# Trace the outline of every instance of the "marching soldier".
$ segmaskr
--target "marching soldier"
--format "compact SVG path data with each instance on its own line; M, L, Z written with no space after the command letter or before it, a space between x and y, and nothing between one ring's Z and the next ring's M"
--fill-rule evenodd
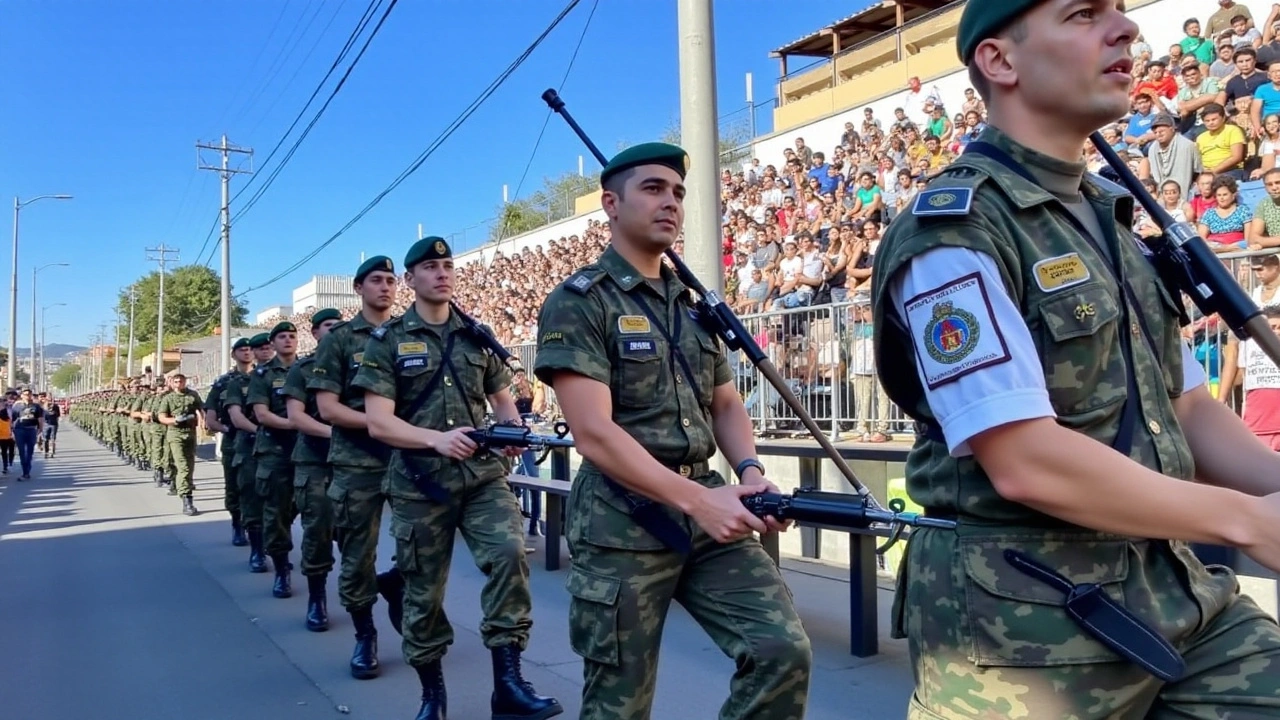
M569 624L573 649L585 659L582 715L597 720L630 720L650 717L662 629L672 599L684 606L737 666L720 718L797 720L804 715L812 661L810 643L779 571L752 533L784 529L772 519L762 522L744 508L742 497L774 489L756 456L750 421L735 387L727 355L718 340L692 319L687 289L661 261L682 230L687 154L677 146L649 142L621 152L602 170L602 205L609 218L612 241L598 261L579 270L551 293L541 309L535 376L553 388L583 461L574 482L567 513L567 533L574 560L566 583L571 599ZM707 465L718 446L742 482L731 486Z
M396 281L393 262L385 256L374 256L360 265L354 278L354 292L361 297L361 312L350 320L333 326L319 345L305 386L314 393L320 416L333 427L329 459L333 475L328 494L334 505L334 522L341 559L338 597L355 625L356 643L350 663L350 673L359 680L378 676L377 633L372 614L382 578L376 574L376 548L384 502L383 481L392 449L368 436L363 392L351 385L371 332L390 318L395 299ZM386 594L393 619L398 615L398 594Z
M171 376L172 392L165 396L158 409L159 422L166 426L165 438L174 466L173 484L177 494L182 500L183 514L194 517L198 512L193 503L193 479L197 432L203 425L203 404L197 392L186 387L186 376L180 372Z
M263 497L258 493L254 449L258 426L254 419L252 406L247 403L246 396L251 374L231 376L223 392L222 403L237 431L234 443L233 465L237 473L242 525L249 539L250 553L249 566L250 572L261 573L267 571L263 542ZM270 361L274 355L267 333L261 333L250 338L249 343L257 367L261 367Z
M511 374L482 342L467 331L450 306L456 276L450 247L441 237L427 237L413 244L405 258L405 279L416 299L403 316L389 320L372 333L353 385L364 391L370 434L396 448L385 484L392 510L391 534L396 538L397 564L405 580L403 629L405 661L418 672L424 699L416 720L444 720L447 704L441 662L454 635L442 605L455 538L459 530L487 579L481 597L484 618L479 629L492 655L494 688L491 700L493 717L543 720L564 712L555 698L540 696L522 676L520 658L527 645L531 626L531 599L520 509L506 481L510 464L498 455L478 449L465 433L483 424L487 400L499 422L520 424L520 416L510 392ZM505 454L518 457L520 450L511 448Z
M174 473L171 453L165 440L166 428L159 420L159 410L170 389L167 382L161 377L156 377L151 388L149 403L144 406L149 417L148 434L148 447L154 482L156 487L162 487L168 483L171 495L177 495L171 479Z
M257 490L263 501L264 550L272 561L276 575L272 593L277 598L291 598L291 586L289 554L293 547L291 528L296 513L293 498L293 474L289 463L296 439L296 433L287 417L284 387L286 377L296 358L297 328L289 321L275 324L268 336L276 357L254 370L250 377L245 401L259 427L254 448L256 467Z
M289 370L283 390L286 399L287 417L298 434L292 454L294 501L301 515L303 532L300 567L308 582L308 602L305 627L314 632L326 631L328 627L326 586L327 576L334 566L333 543L334 538L333 505L327 494L332 478L332 471L327 459L331 442L332 428L320 419L314 393L306 390L306 382L316 357L312 354L297 359ZM341 319L339 310L328 308L314 313L311 318L311 334L318 344Z
M205 401L205 422L210 429L221 434L220 447L221 462L224 473L224 505L231 517L233 529L232 546L245 546L247 542L241 519L240 497L236 468L233 464L236 429L232 424L224 400L224 394L232 379L241 375L247 376L253 366L253 355L248 338L239 338L232 344L232 352L236 367L213 381Z
M913 531L899 575L892 633L907 639L915 677L911 718L1280 718L1280 627L1240 590L1230 568L1203 565L1186 543L1238 546L1271 570L1280 570L1280 459L1211 394L1178 326L1181 297L1169 293L1131 232L1135 201L1122 188L1087 174L1080 150L1091 133L1130 111L1130 51L1139 31L1118 1L1001 0L966 4L958 28L957 49L989 111L990 125L894 221L876 253L872 279L877 368L887 394L923 426L907 464L907 492L931 515L956 519L958 528Z

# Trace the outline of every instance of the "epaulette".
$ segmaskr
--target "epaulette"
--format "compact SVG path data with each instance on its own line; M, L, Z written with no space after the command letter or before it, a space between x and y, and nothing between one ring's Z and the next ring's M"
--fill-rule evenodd
M370 334L371 337L380 341L384 338L387 332L387 325L396 320L394 317L386 323L374 329Z
M1111 195L1128 195L1130 194L1127 188L1097 173L1088 173L1086 176L1089 182L1102 192Z
M255 369L256 374L260 376L264 376L267 370L267 366L263 366Z
M947 168L930 178L927 188L918 193L912 205L911 214L917 217L947 216L952 217L969 215L977 188L987 180L986 174L967 166L961 165L953 168Z
M607 274L605 270L597 266L589 266L580 270L564 282L564 287L568 290L580 295L586 295L592 287L596 284Z

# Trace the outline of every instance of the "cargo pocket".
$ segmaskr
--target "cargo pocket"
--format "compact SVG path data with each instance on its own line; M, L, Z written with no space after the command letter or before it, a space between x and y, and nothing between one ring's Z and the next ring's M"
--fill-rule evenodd
M416 529L413 524L391 517L390 533L396 542L395 550L396 566L403 572L414 571L418 570L418 550L416 542Z
M351 529L349 504L346 492L336 485L331 484L325 494L332 503L333 521L335 527L340 528Z
M979 666L1045 667L1122 661L1118 655L1088 634L1064 611L1065 597L1061 591L1014 568L1002 556L1006 549L1016 550L1055 570L1074 584L1099 583L1116 602L1125 603L1121 584L1129 574L1128 541L1044 535L1026 543L1001 539L962 539L960 550L963 565L972 659Z
M621 580L589 572L573 565L569 571L566 581L566 589L575 600L571 605L570 616L570 641L573 651L587 660L615 667L620 664L620 643L618 633L619 600L621 589Z
M636 551L659 551L668 549L667 545L637 523L631 514L631 508L626 498L624 489L612 487L604 478L600 478L596 485L584 531L584 539L589 543L598 547ZM683 528L682 524L670 509L659 504L652 510L665 514ZM643 503L647 499L636 496Z

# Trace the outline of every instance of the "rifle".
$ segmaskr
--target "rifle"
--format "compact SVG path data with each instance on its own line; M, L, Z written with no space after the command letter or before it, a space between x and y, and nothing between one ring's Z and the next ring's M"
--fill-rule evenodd
M494 423L482 429L473 429L465 434L482 450L499 450L509 448L518 448L532 450L542 454L534 464L541 464L552 450L559 448L572 448L575 444L569 436L569 429L567 423L561 421L554 424L554 435L534 434L531 428L521 425ZM438 455L433 451L402 451L402 456L407 454Z
M1153 255L1154 264L1163 283L1176 300L1185 292L1205 316L1218 315L1241 340L1252 339L1274 363L1280 366L1280 338L1272 331L1256 305L1189 222L1176 222L1167 210L1145 190L1140 181L1100 134L1096 132L1089 137L1111 170L1109 177L1121 183L1160 227L1163 233L1152 241L1145 241ZM1189 321L1184 311L1180 318L1185 326Z
M866 529L875 524L889 525L890 531L888 541L876 552L883 553L899 539L906 525L948 529L955 528L955 523L951 520L929 517L905 510L905 502L899 498L890 499L888 509L870 508L855 496L844 493L823 491L812 488L800 488L790 495L765 492L746 497L742 500L754 515L761 518L772 516L782 522L792 520L804 523L833 526L853 530Z
M708 332L718 337L730 351L741 351L777 392L857 494L848 504L861 506L859 512L879 515L893 526L892 541L881 548L880 552L887 550L901 533L902 525L923 525L921 516L886 511L874 498L810 415L764 351L756 343L741 321L716 293L704 286L672 248L666 248L665 254L680 281L698 296L694 309L697 322ZM608 160L567 111L556 89L548 89L540 96L550 109L560 115L601 165L606 167ZM955 528L954 521L933 519L934 527ZM802 489L796 493L802 496L814 489ZM754 514L758 509L747 504Z

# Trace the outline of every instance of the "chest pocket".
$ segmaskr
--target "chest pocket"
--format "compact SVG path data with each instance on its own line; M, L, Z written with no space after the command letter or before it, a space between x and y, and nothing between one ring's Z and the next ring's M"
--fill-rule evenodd
M666 393L670 392L667 367L668 353L665 344L655 336L623 336L615 341L614 386L616 390L615 403L622 407L635 408L649 407L664 401Z
M1119 327L1120 310L1117 299L1109 289L1099 284L1089 284L1068 292L1056 293L1040 303L1038 309L1043 370L1053 407L1061 415L1079 415L1123 402L1127 391L1126 367L1117 333L1130 331ZM1142 342L1140 332L1133 337L1134 342Z
M699 334L697 338L699 349L697 360L694 364L695 370L698 374L697 380L698 384L699 402L704 406L709 406L711 402L714 386L715 367L720 357L720 349L713 338Z
M472 401L484 401L485 377L488 365L488 356L479 351L472 351L465 354L459 363L456 354L454 362L456 370L465 376L455 380L462 382L462 389L467 398Z

